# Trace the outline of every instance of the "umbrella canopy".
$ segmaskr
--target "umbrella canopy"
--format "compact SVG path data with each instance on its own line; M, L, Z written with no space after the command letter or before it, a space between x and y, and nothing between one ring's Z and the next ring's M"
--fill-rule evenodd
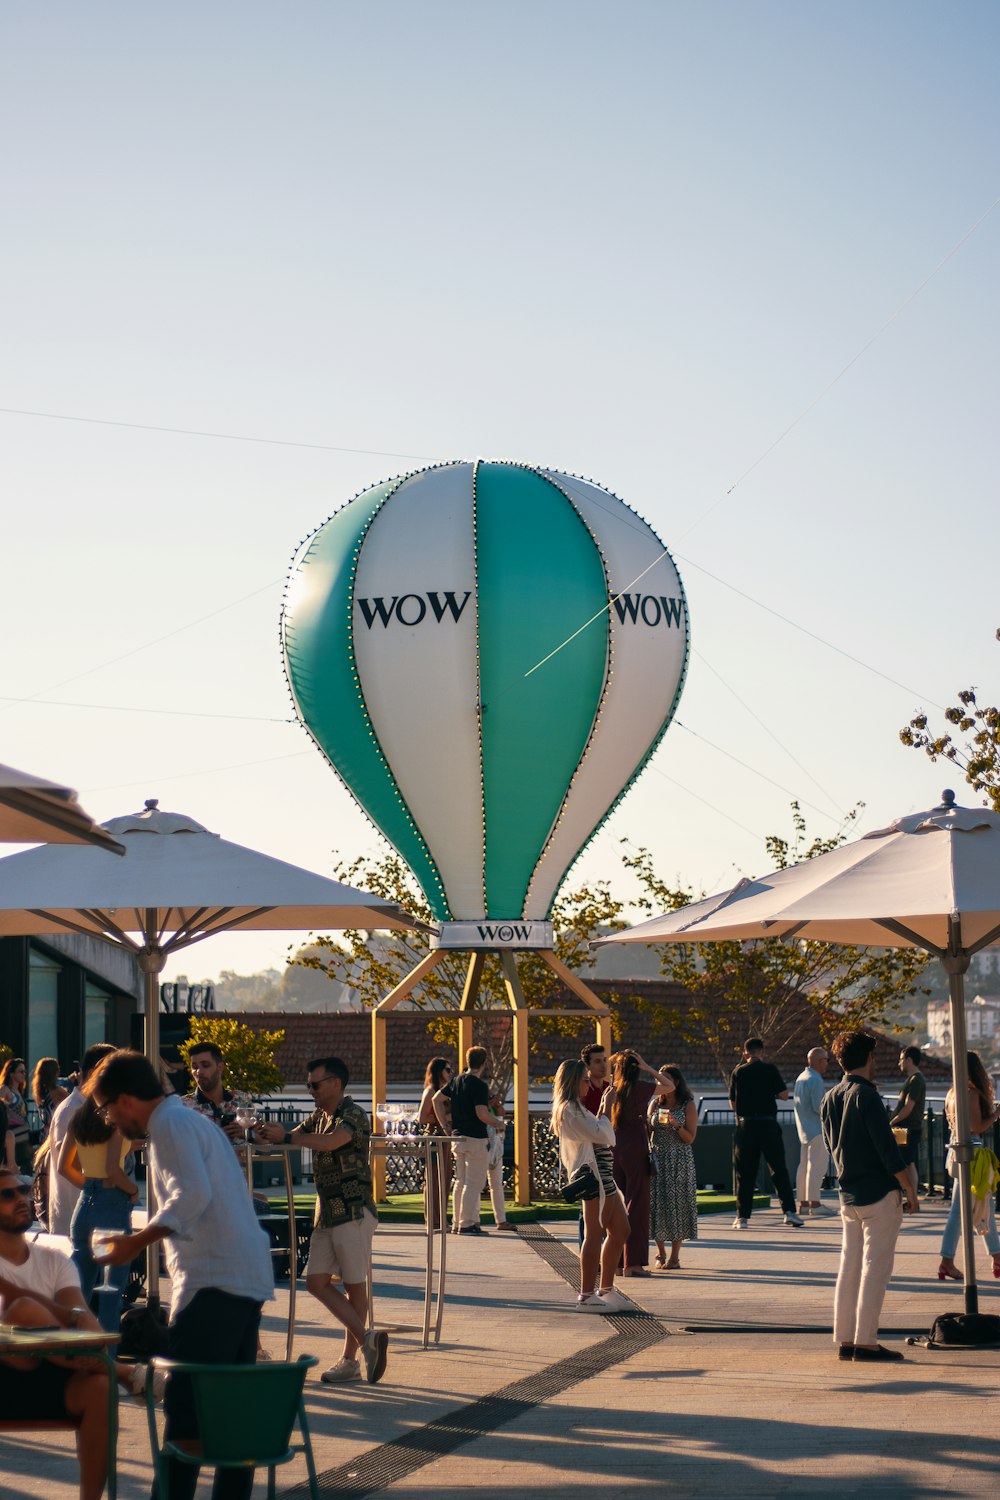
M744 880L730 890L645 922L605 942L665 942L686 943L743 941L769 937L923 949L938 959L948 975L951 1003L952 1065L956 1083L967 1076L964 976L973 954L1000 939L1000 815L988 809L957 807L953 792L945 790L940 807L899 818L888 827L802 863L755 880ZM967 1089L955 1088L958 1141L954 1144L959 1170L964 1246L966 1311L977 1311L969 1173L971 1153Z
M155 1066L159 1056L159 976L171 954L218 933L235 929L266 930L329 928L399 929L419 926L398 905L221 839L187 816L161 811L153 799L138 814L112 820L103 827L123 843L127 855L120 861L101 849L44 847L0 859L0 936L69 933L98 937L133 952L145 977L145 1052ZM147 1256L147 1287L150 1298L157 1297L158 1255L152 1246Z
M121 855L125 848L90 817L80 805L74 790L0 764L0 841L18 843L89 843Z
M220 838L187 816L161 811L152 799L138 815L111 819L104 828L121 841L128 853L124 860L111 860L102 850L38 848L0 860L0 936L70 932L106 938L138 953L156 950L166 955L232 927L254 930L333 928L411 928L416 924L398 905Z
M905 816L889 826L825 854L755 880L744 879L728 891L649 920L608 941L645 942L668 940L740 940L757 937L795 937L862 945L918 947L941 957L949 945L953 919L960 922L961 945L970 955L1000 938L1000 815L989 810L957 807L949 791L939 808Z

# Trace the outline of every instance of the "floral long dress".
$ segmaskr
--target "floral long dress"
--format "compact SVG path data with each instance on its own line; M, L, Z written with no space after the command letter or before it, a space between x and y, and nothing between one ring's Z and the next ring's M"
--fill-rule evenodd
M657 1115L653 1110L651 1151L652 1159L651 1208L650 1216L652 1237L662 1243L680 1240L697 1240L698 1233L696 1173L692 1145L681 1141L674 1129L657 1123ZM671 1118L682 1128L685 1121L685 1105L670 1110Z

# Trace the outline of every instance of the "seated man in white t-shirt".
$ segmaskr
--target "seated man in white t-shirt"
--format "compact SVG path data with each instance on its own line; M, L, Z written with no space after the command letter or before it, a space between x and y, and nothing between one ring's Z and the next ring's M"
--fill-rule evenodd
M108 1381L105 1366L22 1356L0 1359L0 1421L69 1421L77 1424L77 1447L80 1469L80 1500L100 1500L106 1481L108 1462ZM0 1168L0 1320L21 1328L59 1327L101 1332L100 1324L85 1305L75 1264L53 1246L31 1243L25 1237L32 1223L31 1188L16 1175Z

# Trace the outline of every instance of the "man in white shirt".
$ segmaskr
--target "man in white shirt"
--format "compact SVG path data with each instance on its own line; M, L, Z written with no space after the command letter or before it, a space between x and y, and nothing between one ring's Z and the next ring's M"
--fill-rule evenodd
M47 1139L49 1147L48 1170L48 1232L69 1237L73 1213L80 1195L80 1189L58 1171L58 1165L66 1137L71 1130L73 1118L84 1102L84 1096L79 1086L62 1100L53 1114ZM116 1049L109 1043L96 1043L86 1050L82 1064L82 1081L86 1080L102 1059Z
M131 1138L148 1137L151 1181L156 1208L144 1230L114 1238L104 1260L113 1265L126 1265L141 1251L162 1240L172 1287L168 1356L179 1361L224 1364L255 1363L262 1303L273 1298L273 1276L269 1243L256 1218L243 1174L229 1140L213 1121L185 1106L177 1095L164 1096L157 1072L141 1054L123 1050L103 1059L86 1088L109 1122ZM189 1380L183 1377L168 1378L164 1400L167 1440L196 1442L198 1429ZM212 1500L249 1500L253 1486L253 1470L219 1469L216 1473ZM172 1461L169 1465L167 1494L158 1500L193 1500L199 1469Z
M819 1195L829 1158L823 1139L820 1109L826 1090L824 1078L828 1064L828 1055L825 1049L816 1046L807 1054L807 1066L797 1078L794 1087L794 1115L800 1143L800 1155L796 1185L799 1213L814 1216L833 1211L824 1208Z
M51 1246L29 1243L25 1237L32 1223L31 1188L16 1175L0 1169L0 1318L21 1328L59 1327L101 1332L99 1322L85 1305L75 1266L70 1258ZM81 1500L100 1500L106 1482L108 1463L108 1380L104 1368L25 1356L0 1360L0 1417L28 1422L46 1420L76 1422Z

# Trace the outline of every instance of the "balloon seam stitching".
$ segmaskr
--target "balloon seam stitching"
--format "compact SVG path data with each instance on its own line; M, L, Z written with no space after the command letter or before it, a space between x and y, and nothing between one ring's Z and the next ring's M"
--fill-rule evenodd
M539 869L563 819L575 784L593 743L597 727L600 722L614 668L614 650L610 611L611 588L607 559L600 542L569 493L547 470L534 470L564 497L592 541L600 558L609 606L605 609L606 625L606 654L605 669L600 693L586 740L547 835L543 841L527 885L522 916L527 916L530 906L532 890L538 876ZM565 870L557 882L545 914L546 919L550 916L559 887L565 875Z
M292 579L308 558L312 544L329 522L356 501L383 485L391 486L367 521L354 546L347 593L353 605L353 589L360 552L370 527L387 502L405 483L421 474L451 467L459 461L450 460L398 475L387 481L379 481L360 490L301 541L295 551L284 588L279 626L279 640L282 650L282 669L296 719L369 824L392 844L367 811L356 792L316 738L300 713L288 669L286 617L289 587ZM454 919L438 867L389 766L368 711L354 653L352 612L351 626L348 632L348 654L350 668L362 714L369 731L376 754L407 822L425 856L437 886L447 920Z

